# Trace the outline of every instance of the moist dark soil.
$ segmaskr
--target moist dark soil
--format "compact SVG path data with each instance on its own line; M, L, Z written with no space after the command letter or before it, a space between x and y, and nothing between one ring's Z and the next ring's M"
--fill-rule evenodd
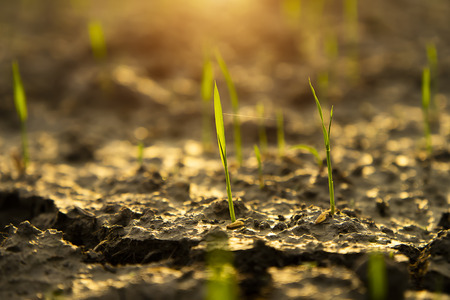
M357 27L347 26L342 2L325 1L322 14L316 1L302 1L301 17L291 17L278 1L149 1L148 5L135 1L72 2L49 0L39 1L1 1L0 97L0 299L230 299L225 292L214 298L214 266L229 266L229 293L239 299L370 299L371 257L381 253L386 277L385 299L450 299L450 146L450 84L450 4L446 1L360 1ZM217 45L227 63L239 94L244 160L240 167L235 156L231 108L225 81L216 63L215 74L223 105L235 215L243 224L231 230L223 167L214 139L207 148L202 142L202 115L205 107L200 92L203 60L208 46ZM291 148L297 144L312 145L325 158L322 131L316 106L308 85L308 76L317 89L327 123L330 106L335 106L330 140L337 213L331 216L326 165L319 167L312 154ZM28 101L30 165L23 173L16 161L21 148L20 124L14 108L11 63L15 58L19 63ZM433 70L432 152L426 152L421 107L422 68L427 64L426 45L435 44L438 55L438 70ZM99 61L92 57L87 28L91 19L103 22L108 55ZM257 161L252 150L263 122L270 148L263 152L264 187L260 188ZM286 148L279 156L275 111L283 110ZM138 162L135 130L140 127L147 129L142 167ZM339 48L335 58L322 49L335 36ZM208 103L208 133L215 138L212 101ZM257 115L256 104L264 103L264 118ZM324 74L328 74L329 86L324 88Z

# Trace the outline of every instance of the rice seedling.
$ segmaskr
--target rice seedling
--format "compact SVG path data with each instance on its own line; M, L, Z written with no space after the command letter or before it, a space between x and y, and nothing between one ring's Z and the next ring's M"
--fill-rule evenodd
M292 149L305 150L314 156L318 165L321 170L323 166L323 162L316 149L316 148L313 147L308 145L302 144L298 144L300 145L295 145L290 148Z
M438 82L437 78L438 70L438 57L436 48L434 44L435 43L428 43L426 46L427 59L428 65L430 69L430 91L431 99L433 99L437 92L437 88ZM433 105L433 103L430 104Z
M12 64L13 81L14 89L14 101L16 109L20 122L21 135L22 147L22 155L21 164L18 163L20 173L25 173L29 163L28 139L26 123L28 116L27 111L26 96L23 85L20 73L19 66L17 61L13 61Z
M230 177L228 169L226 149L225 133L223 117L222 108L219 92L217 88L217 84L215 82L214 87L214 102L215 120L217 136L218 143L220 154L221 160L224 168L226 180L226 188L227 192L230 215L231 221L233 224L236 220L233 203L231 189L230 181Z
M430 67L425 67L423 71L422 78L422 109L424 121L424 131L426 146L427 153L431 155L432 149L431 133L430 120L429 112L430 104Z
M216 49L215 53L217 61L224 77L227 85L231 101L233 116L234 140L236 155L238 162L239 166L241 166L243 161L242 148L241 133L240 129L239 108L239 102L236 90L227 66L218 49Z
M316 95L316 93L311 83L311 81L309 78L309 84L314 97L319 114L321 121L322 129L323 133L326 152L327 165L328 173L329 193L330 197L330 212L333 217L335 210L334 190L334 186L332 177L331 154L330 138L331 136L331 127L333 112L333 105L331 108L330 113L330 117L328 126L328 130L325 126L322 110L320 103Z
M201 86L201 93L203 101L202 131L202 135L203 149L208 152L212 149L212 137L210 129L210 111L209 102L211 101L213 90L214 71L212 63L209 57L209 55L205 55L203 66Z
M280 108L276 113L277 127L277 133L278 149L278 153L280 158L284 156L285 146L284 127L284 121L283 112Z
M142 127L138 127L134 132L134 134L138 142L137 149L137 159L139 166L140 170L141 169L143 168L144 148L144 140L146 139L148 135L148 131L146 128Z
M434 44L430 42L426 46L427 60L428 66L430 70L430 112L431 122L439 122L439 117L440 113L438 108L439 106L437 94L438 92L438 57L436 48Z
M264 121L265 120L264 115L264 106L262 103L258 103L256 107L257 113L259 120L258 128L259 144L263 155L267 153L268 149L268 143L266 131Z
M103 29L101 23L98 21L91 21L88 25L88 29L90 40L92 51L95 58L99 61L103 60L107 55L107 51L105 39Z
M254 148L254 150L258 165L259 183L261 190L264 186L264 181L262 167L262 163L260 151L257 145L255 143Z
M369 295L370 299L375 300L381 300L386 299L387 291L387 277L384 254L379 253L370 253L369 258L367 271L369 290Z

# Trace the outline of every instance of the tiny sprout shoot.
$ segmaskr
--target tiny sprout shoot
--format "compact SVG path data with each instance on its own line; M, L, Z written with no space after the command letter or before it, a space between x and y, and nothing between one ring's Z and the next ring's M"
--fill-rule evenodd
M368 277L369 291L370 299L375 300L382 300L386 299L387 289L387 276L385 262L383 254L379 253L371 253L369 257L367 272Z
M215 118L217 137L220 154L221 160L224 168L226 180L226 189L227 191L229 208L231 220L232 223L236 222L236 220L233 203L231 190L230 179L228 168L227 159L226 148L225 133L223 117L222 108L219 92L215 82L214 89L214 104Z
M277 126L277 133L278 147L278 151L279 157L283 157L284 156L285 146L284 127L284 123L283 112L281 109L278 109L276 114Z
M255 143L254 148L254 150L258 165L259 182L261 190L264 186L264 181L262 168L262 164L260 151L257 145Z
M437 92L437 85L438 62L437 51L435 46L434 43L428 43L426 47L426 49L428 65L430 69L430 98L431 100L430 105L432 106L435 104L433 100Z
M321 121L324 140L326 152L327 163L328 173L329 193L330 197L330 211L331 215L334 215L335 209L334 190L334 186L332 176L331 155L330 136L331 127L333 112L333 105L331 108L328 129L325 126L322 110L320 103L317 97L314 89L309 78L309 84L315 100L320 117Z
M424 121L424 131L426 143L426 147L428 154L431 154L432 150L431 134L430 123L429 113L430 101L430 71L429 67L425 67L423 71L422 80L422 109Z
M212 139L210 128L210 110L209 103L212 97L213 89L214 69L211 61L207 55L204 60L203 67L201 86L201 93L203 101L203 114L202 129L203 127L202 133L203 149L207 151L211 149Z
M320 169L322 168L323 164L322 160L318 153L318 151L314 147L307 145L303 144L299 144L291 147L292 149L305 150L312 154L315 158L318 165Z
M100 22L98 21L91 21L88 26L89 35L90 39L91 46L94 57L99 61L103 59L107 56L106 44L102 26Z
M26 97L17 61L12 62L12 67L14 90L14 101L18 116L20 120L21 135L22 145L22 154L23 172L25 172L29 162L28 141L26 123L28 115L27 114L27 110Z
M216 49L215 53L217 61L224 77L227 85L231 101L233 116L234 138L236 155L238 162L239 166L241 166L243 161L241 136L239 114L239 102L236 90L230 74L227 66L218 49Z
M256 107L257 113L259 120L258 128L259 142L261 150L263 154L267 153L268 147L268 143L266 131L264 121L265 120L264 115L264 106L262 103L258 103Z
M148 135L148 131L146 128L142 127L138 127L134 132L134 134L137 140L138 140L138 144L137 148L138 148L137 160L140 167L143 167L144 146L144 141L147 137Z

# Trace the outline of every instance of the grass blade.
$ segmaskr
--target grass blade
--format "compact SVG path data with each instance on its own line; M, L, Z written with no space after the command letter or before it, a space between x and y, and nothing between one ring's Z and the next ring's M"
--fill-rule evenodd
M28 140L26 124L27 118L28 117L26 101L26 96L20 74L19 67L17 61L12 62L13 83L14 87L14 101L15 105L20 121L21 134L22 146L22 155L23 169L18 170L21 172L25 172L29 162Z
M320 116L324 139L326 151L327 164L328 176L329 189L330 201L330 211L331 215L334 215L335 209L334 189L334 185L332 177L331 154L330 138L331 134L331 126L333 114L333 107L331 108L330 115L329 125L327 130L324 123L322 109L320 103L316 95L316 93L311 83L311 81L309 78L309 84L317 106L318 111Z
M16 110L21 122L25 122L27 119L27 112L26 97L20 73L19 68L17 61L12 62L12 68L14 84L14 98Z
M303 144L299 144L299 145L292 146L291 149L294 149L305 150L312 154L314 156L319 167L320 168L322 168L323 164L322 160L316 149L316 148L313 147L308 145Z
M432 151L431 130L429 112L431 94L430 89L430 67L425 67L423 71L422 78L422 109L424 121L424 131L426 143L426 148L429 155Z
M243 160L242 149L242 145L240 128L239 111L239 102L236 90L230 74L227 66L218 49L216 49L215 53L217 61L224 77L227 85L231 101L233 114L233 118L234 138L236 155L239 165L242 165Z
M231 220L232 222L236 221L233 202L232 198L231 189L230 179L227 162L226 145L224 125L222 107L219 93L215 82L214 89L214 107L216 128L218 144L221 158L225 173L226 181L226 187L227 191L229 208Z
M93 53L94 57L99 60L104 59L107 55L106 44L102 26L100 22L98 21L91 21L88 26L89 35L90 39L91 46Z
M254 150L258 165L258 170L259 178L260 188L262 189L264 186L264 182L262 168L262 163L260 151L257 145L255 143L254 148Z

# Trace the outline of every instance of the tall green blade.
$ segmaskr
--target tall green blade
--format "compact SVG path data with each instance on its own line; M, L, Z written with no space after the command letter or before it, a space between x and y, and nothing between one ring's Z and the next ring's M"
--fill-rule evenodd
M204 101L208 101L211 99L213 91L213 85L214 73L213 66L209 58L206 58L203 65L203 71L201 85L201 90L202 98Z
M225 134L223 116L221 102L219 93L215 82L214 89L214 104L215 118L217 137L220 154L225 173L226 181L226 185L228 200L231 221L234 222L236 221L233 202L232 198L231 189L230 179L227 162Z
M315 100L316 104L320 117L322 125L323 134L324 136L325 144L328 145L328 133L326 128L325 128L323 116L322 109L319 101L314 88L313 87L310 78L309 79L309 84Z
M215 120L217 136L221 159L224 166L227 165L226 158L226 143L225 138L224 123L223 118L222 107L219 94L216 83L215 82L214 91L214 102Z
M218 49L216 49L215 53L217 61L225 79L228 89L230 96L232 106L232 110L234 115L233 118L234 138L236 155L239 165L242 165L243 160L242 149L242 145L240 127L240 121L238 116L239 110L239 103L237 93L233 82L227 66Z
M12 68L14 84L14 97L15 105L19 118L22 123L26 121L27 119L27 112L26 97L21 78L19 68L17 61L12 62Z
M312 154L314 156L319 167L320 168L322 167L323 163L321 158L317 151L314 147L307 145L303 144L299 144L291 147L292 149L296 149L305 150Z
M105 58L107 55L106 44L102 26L100 22L98 21L91 21L88 26L90 41L94 57L99 60Z

